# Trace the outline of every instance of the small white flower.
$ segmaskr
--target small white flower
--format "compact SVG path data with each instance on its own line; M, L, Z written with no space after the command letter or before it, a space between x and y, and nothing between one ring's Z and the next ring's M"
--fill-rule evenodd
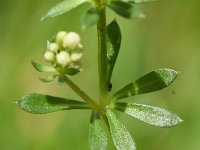
M71 56L71 61L75 61L73 62L79 61L82 57L83 54L81 53L72 53Z
M66 66L70 63L71 59L70 61L70 56L67 52L63 51L62 51L56 55L56 59L58 64L62 65L64 67Z
M79 45L80 41L80 37L77 33L73 32L69 32L64 38L63 43L63 47L68 48L74 49L75 48Z
M55 58L55 57L54 53L50 51L46 51L44 54L44 58L46 61L53 62Z
M59 48L58 44L54 43L50 43L48 47L48 50L53 51L51 52L57 53L59 49Z
M63 40L64 38L67 34L67 32L63 31L62 31L58 32L58 34L56 36L56 42L59 43L63 43Z

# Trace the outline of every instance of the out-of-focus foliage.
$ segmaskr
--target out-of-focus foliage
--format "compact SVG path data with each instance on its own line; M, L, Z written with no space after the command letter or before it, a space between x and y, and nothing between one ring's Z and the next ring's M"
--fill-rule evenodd
M46 40L51 40L53 34L60 30L64 30L80 32L84 48L83 69L85 70L73 78L82 88L92 96L97 98L98 94L97 78L97 44L95 26L84 31L81 30L80 19L86 8L89 8L87 3L73 10L69 13L45 22L40 22L41 16L52 6L59 2L56 0L0 0L0 64L1 68L0 77L0 149L17 150L42 150L65 149L72 149L79 150L88 149L87 140L89 125L90 111L82 111L72 110L74 115L69 111L52 114L42 115L32 115L24 112L19 109L14 102L22 95L35 92L70 98L80 100L70 89L63 86L57 86L57 82L45 84L38 80L39 73L36 72L31 65L32 58L41 63L43 59L41 54L46 50ZM180 125L173 128L165 129L161 129L149 126L137 120L133 120L128 117L122 118L127 128L135 138L137 145L137 149L142 150L150 149L175 150L179 149L184 150L198 150L200 146L198 140L200 137L199 129L200 123L200 96L199 92L200 86L200 62L199 58L200 54L200 22L198 11L200 2L196 0L186 1L173 0L175 1L157 1L150 4L141 6L143 11L147 15L146 19L128 20L121 17L109 10L110 19L116 17L123 33L121 49L112 80L113 87L113 91L117 91L122 86L155 69L167 67L182 71L173 85L163 91L135 97L135 102L149 104L172 110L178 114L185 122ZM126 74L126 79L119 78ZM134 100L128 98L127 101Z

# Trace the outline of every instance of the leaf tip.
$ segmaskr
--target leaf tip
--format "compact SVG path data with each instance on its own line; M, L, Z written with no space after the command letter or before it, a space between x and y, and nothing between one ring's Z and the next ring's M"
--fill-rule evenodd
M180 69L178 72L177 70L177 75L181 74L181 73Z
M184 120L183 120L178 116L174 114L172 115L174 115L171 121L171 123L165 126L162 127L170 127L168 128L176 126L184 122Z
M52 17L48 15L48 13L44 15L40 18L40 22L44 21Z
M11 103L18 105L18 101L14 101Z
M166 68L162 68L164 69L159 69L155 72L159 74L159 75L162 79L166 86L170 85L176 78L178 74L178 72L172 69Z
M138 17L142 19L145 19L146 17L147 16L143 13L140 13Z
M43 18L40 18L40 22L44 21L45 19L45 17L41 17Z
M37 70L37 63L35 61L31 60L31 63L36 70Z

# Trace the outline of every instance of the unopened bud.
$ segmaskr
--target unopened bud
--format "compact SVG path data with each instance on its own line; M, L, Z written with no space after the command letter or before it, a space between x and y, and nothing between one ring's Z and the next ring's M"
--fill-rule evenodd
M56 42L59 43L63 43L63 40L64 38L67 34L67 32L63 31L62 31L58 32L58 34L56 36Z
M53 51L51 52L57 53L59 49L59 46L55 43L50 43L48 47L48 50Z
M73 32L69 32L64 38L63 43L63 47L68 48L74 49L75 48L79 45L80 41L80 37L77 33Z
M44 58L46 61L53 62L55 58L55 57L54 53L50 51L46 51L44 54Z
M70 61L70 56L67 52L63 51L62 51L56 55L56 59L58 64L62 65L63 67L68 65L69 64L71 60Z
M81 53L72 53L71 56L71 61L75 61L73 62L79 61L82 57L83 54Z

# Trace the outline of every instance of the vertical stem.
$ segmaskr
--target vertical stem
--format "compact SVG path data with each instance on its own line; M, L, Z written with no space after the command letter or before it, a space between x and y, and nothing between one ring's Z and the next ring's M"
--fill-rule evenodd
M105 0L102 0L99 5L99 20L97 24L98 43L98 64L99 82L99 99L100 107L103 108L106 104L107 99L108 95L107 84L108 84L107 70L107 56L106 39L106 8L103 2Z

